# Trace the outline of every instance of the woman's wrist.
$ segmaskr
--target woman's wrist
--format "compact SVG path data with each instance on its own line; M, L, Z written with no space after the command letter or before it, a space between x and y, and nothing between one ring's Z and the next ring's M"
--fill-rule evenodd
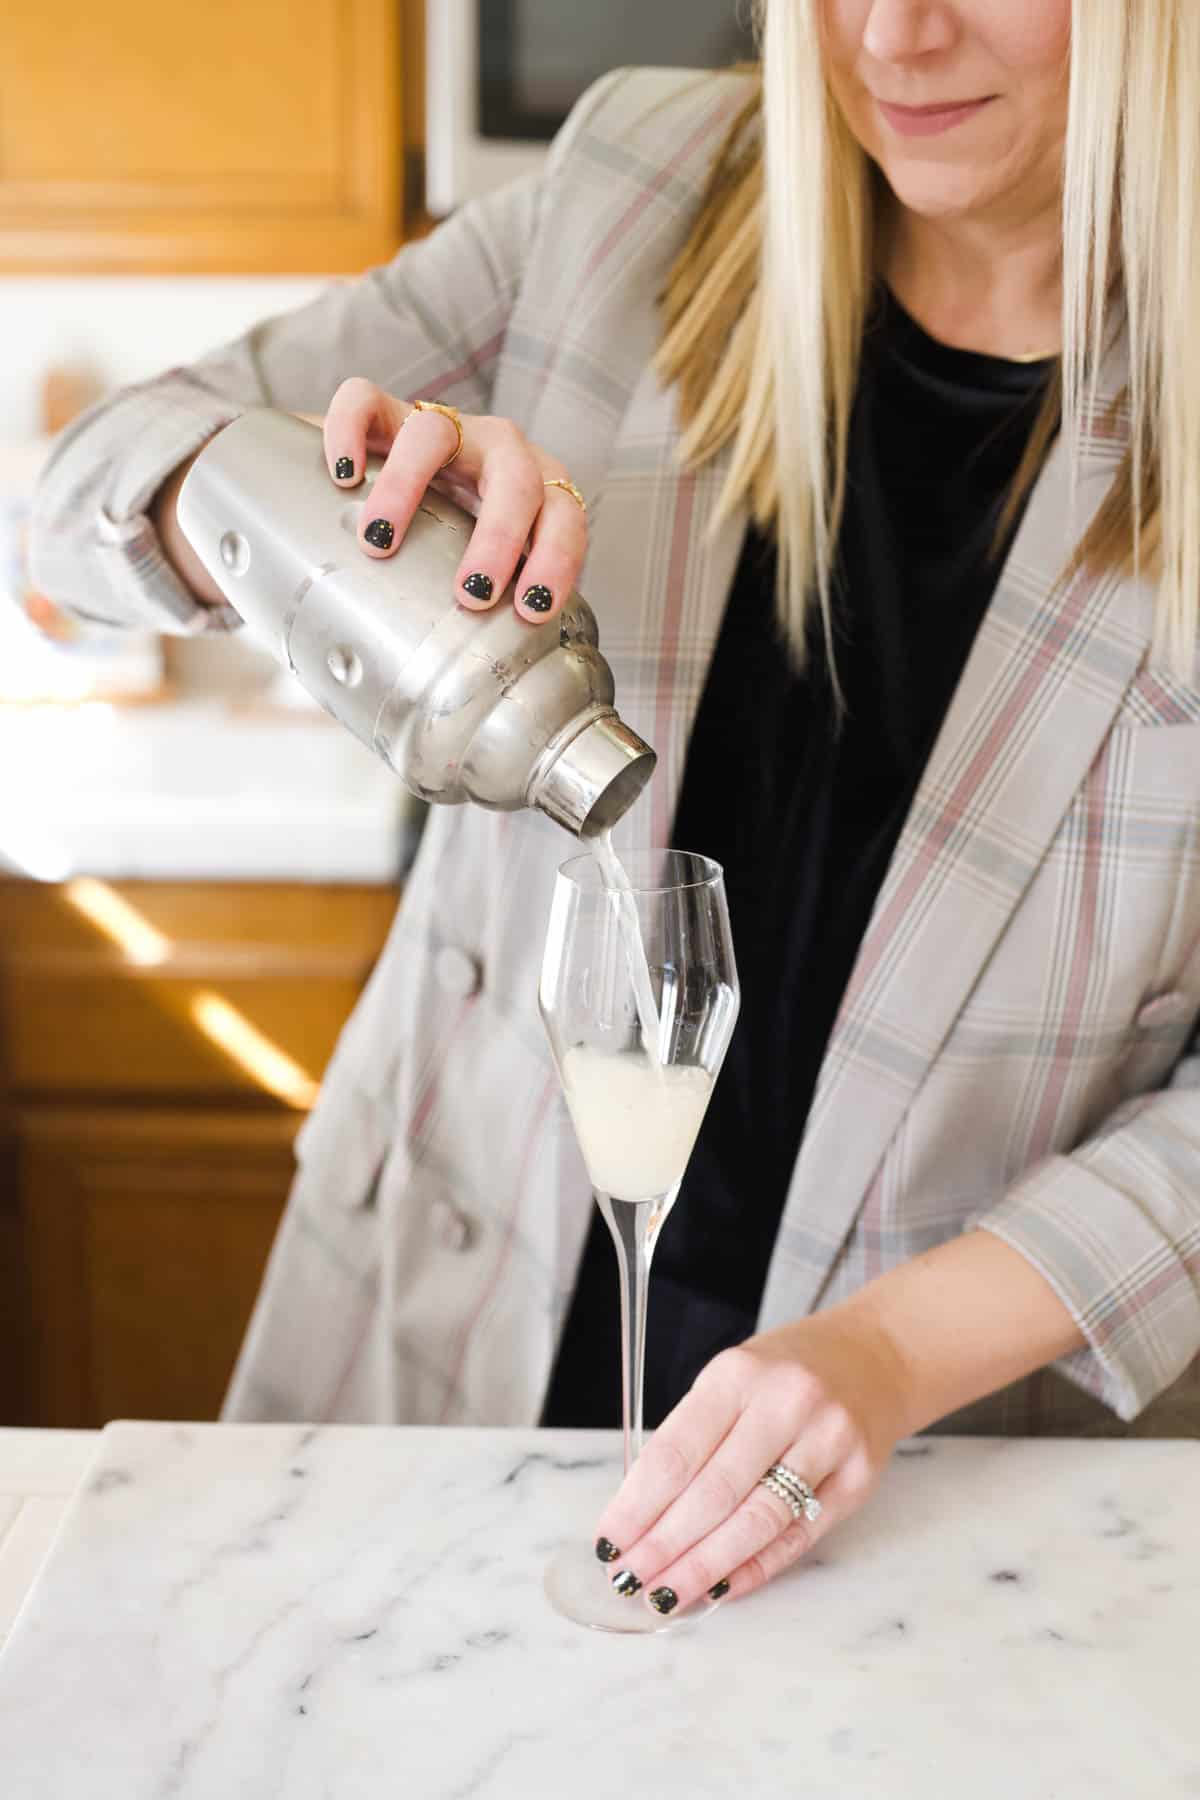
M824 1394L841 1399L860 1422L878 1466L884 1465L895 1444L911 1430L908 1421L916 1409L912 1374L900 1345L871 1307L859 1305L860 1294L847 1301L751 1340L769 1354L776 1339L787 1358L815 1379Z
M856 1341L864 1347L870 1366L884 1377L878 1388L887 1417L892 1446L922 1429L930 1420L925 1417L931 1397L923 1391L920 1368L906 1352L906 1332L893 1307L881 1305L879 1296L865 1288L831 1311L831 1317L840 1314L842 1326L852 1332Z
M898 1440L1084 1346L1086 1339L1067 1307L1032 1263L993 1233L977 1228L878 1277L830 1311L829 1318L840 1316L858 1334L874 1364L888 1372L888 1393L898 1424Z

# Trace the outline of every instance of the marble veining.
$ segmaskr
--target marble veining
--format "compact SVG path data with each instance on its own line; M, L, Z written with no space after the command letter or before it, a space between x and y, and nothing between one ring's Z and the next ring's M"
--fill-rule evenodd
M620 1469L616 1436L567 1432L111 1425L0 1661L0 1794L12 1800L493 1800L802 1795L807 1799L1162 1800L1199 1795L1200 1443L929 1439L902 1448L867 1510L825 1540L807 1563L751 1600L729 1605L662 1638L612 1639L578 1630L549 1611L539 1584L546 1557L572 1531L587 1541Z

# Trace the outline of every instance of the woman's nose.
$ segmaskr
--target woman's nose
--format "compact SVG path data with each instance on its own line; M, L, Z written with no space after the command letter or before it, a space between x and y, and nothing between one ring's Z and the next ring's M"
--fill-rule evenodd
M902 61L951 48L962 27L957 7L946 0L875 0L869 11L863 30L862 47L875 60L883 62Z

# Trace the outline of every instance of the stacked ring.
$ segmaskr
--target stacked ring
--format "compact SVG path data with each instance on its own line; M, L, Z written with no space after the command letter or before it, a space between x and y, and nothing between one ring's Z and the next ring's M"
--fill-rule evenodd
M560 489L569 495L586 514L587 510L587 503L585 497L574 483L564 478L555 478L544 481L544 487Z
M821 1515L823 1508L812 1487L806 1480L786 1465L777 1462L760 1479L760 1484L765 1486L788 1505L796 1521L803 1519L810 1523L815 1523Z
M460 414L458 408L433 401L415 400L412 404L414 412L435 412L447 418L456 429L458 441L455 451L440 467L444 469L454 462L461 452L464 444L464 433Z

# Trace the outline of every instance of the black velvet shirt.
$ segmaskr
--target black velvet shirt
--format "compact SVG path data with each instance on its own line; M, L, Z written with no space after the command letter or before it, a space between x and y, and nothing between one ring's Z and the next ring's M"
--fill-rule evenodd
M836 660L849 710L839 729L820 631L810 631L808 668L798 674L776 625L774 544L752 528L747 536L692 733L672 842L715 858L724 867L742 996L740 1018L675 1206L659 1240L651 1274L646 1367L646 1424L659 1424L713 1354L753 1333L786 1194L831 1028L905 817L995 586L1008 543L994 547L1000 515L1044 393L1049 365L1018 363L945 346L933 339L881 287L865 337L848 451L848 490L835 567ZM617 1264L605 1225L595 1212L542 1415L546 1425L611 1426L621 1423Z

